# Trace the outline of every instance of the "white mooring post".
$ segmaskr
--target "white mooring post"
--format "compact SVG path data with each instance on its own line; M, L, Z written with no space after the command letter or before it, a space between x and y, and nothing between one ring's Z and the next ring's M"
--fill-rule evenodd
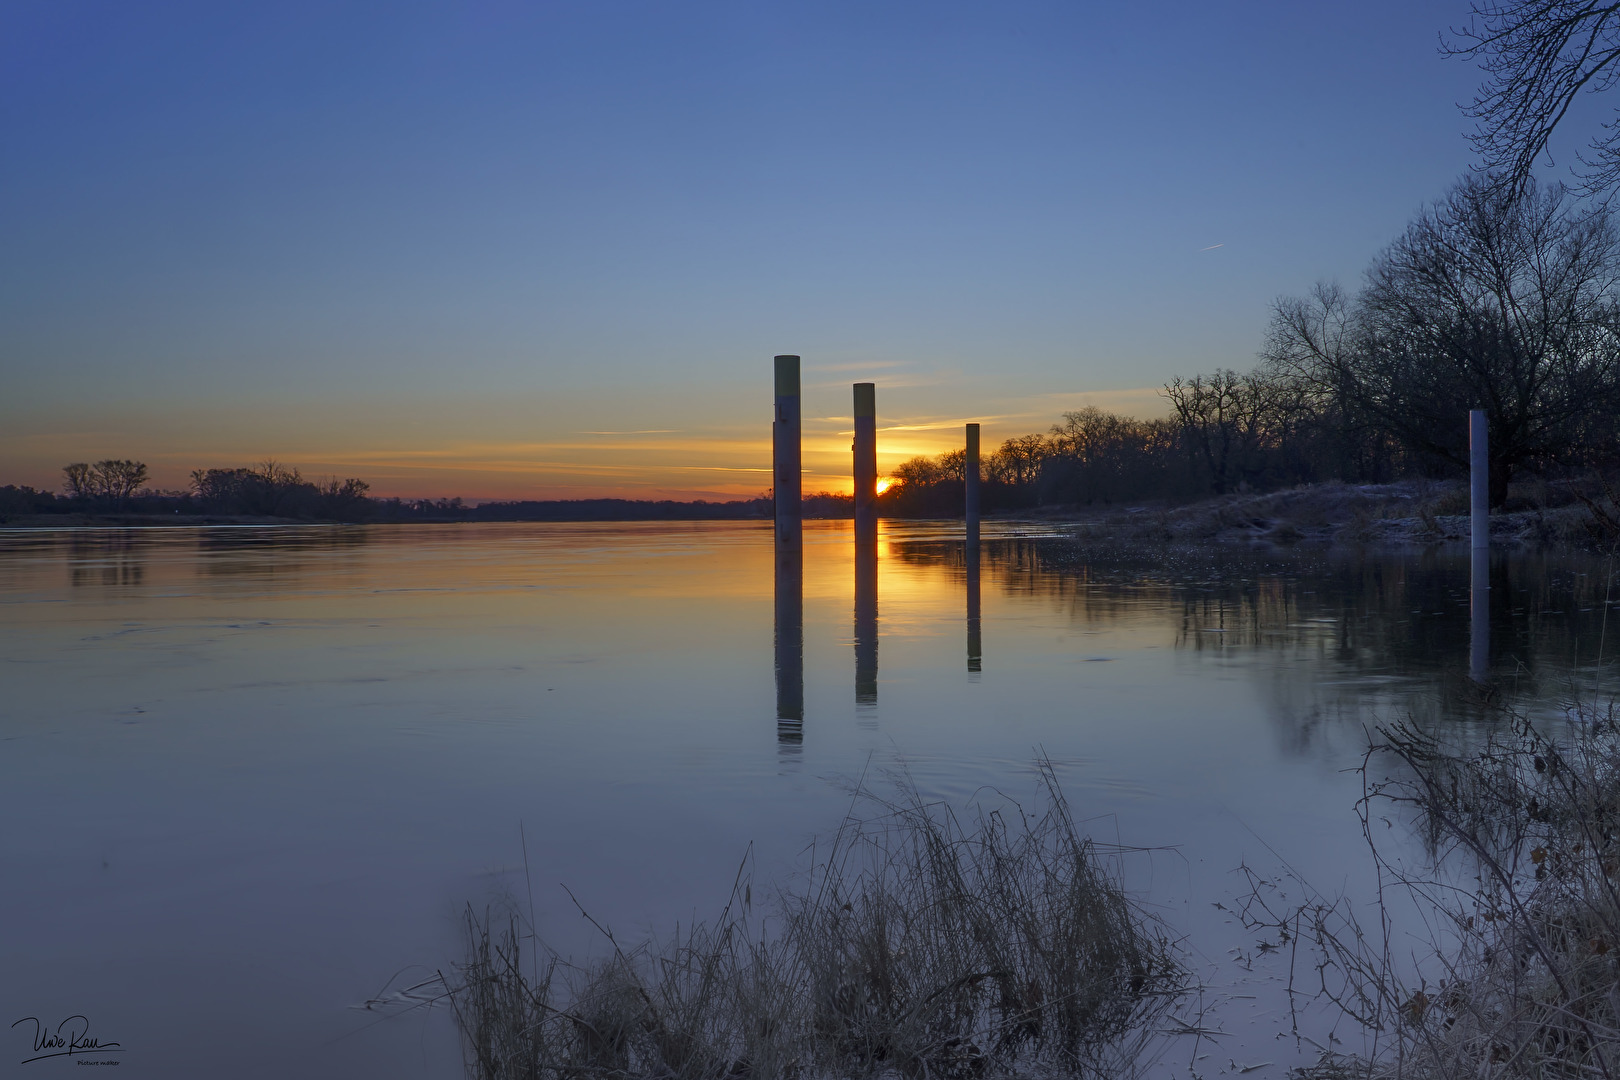
M877 531L876 485L877 477L875 437L875 385L871 383L854 383L853 389L854 433L853 449L854 513L856 545L875 543Z
M1470 410L1469 417L1470 485L1471 509L1471 547L1475 550L1489 547L1489 498L1488 425L1485 410Z
M797 555L802 550L802 470L800 416L800 357L796 355L776 355L775 360L775 417L773 423L773 484L775 497L776 547L779 556L790 553Z
M980 425L976 423L967 423L965 431L964 484L965 506L965 536L970 547L976 548L979 541L980 519Z
M1489 490L1488 425L1485 410L1471 410L1469 414L1470 484L1471 516L1470 543L1470 677L1476 682L1485 683L1489 670L1490 605L1489 564Z

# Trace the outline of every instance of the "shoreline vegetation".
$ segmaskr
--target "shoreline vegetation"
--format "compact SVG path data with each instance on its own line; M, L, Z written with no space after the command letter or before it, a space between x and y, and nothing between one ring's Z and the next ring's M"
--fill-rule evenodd
M255 498L231 499L192 492L138 491L123 497L58 495L29 488L0 487L0 528L25 529L247 525L521 522L768 521L775 515L771 496L725 502L609 499L540 500L471 504L458 500L371 499L362 480L314 483L271 463L256 469L231 471L262 475L275 469L291 479L292 499L273 491ZM1135 505L1058 503L987 511L985 520L1032 521L1071 526L1074 539L1172 543L1228 543L1285 545L1430 546L1468 539L1468 490L1462 481L1417 479L1381 484L1351 484L1329 481L1269 491L1243 491L1181 502L1162 499ZM1597 472L1560 481L1526 480L1511 485L1504 503L1491 514L1492 544L1506 547L1611 550L1620 540L1620 488ZM931 513L944 499L917 500L901 488L894 497L880 497L880 516L890 520L949 520L949 512ZM824 492L804 497L806 519L851 519L854 513L850 496Z
M1189 1072L1222 1045L1222 999L1193 972L1191 945L1121 885L1120 862L1131 850L1098 845L1076 826L1049 763L1037 758L1041 796L1026 806L1005 797L966 813L924 800L904 774L886 797L863 786L831 841L811 846L809 868L774 893L755 884L745 858L720 916L638 941L622 941L599 925L604 945L593 958L565 957L545 947L518 896L464 911L464 958L429 981L367 1003L386 1013L447 1005L460 1032L468 1080L731 1080L832 1077L992 1080L1003 1077L1142 1077L1190 1048ZM1459 1080L1482 1077L1564 1080L1620 1074L1620 729L1614 707L1574 700L1561 724L1502 709L1500 727L1484 736L1405 721L1369 733L1357 813L1378 887L1372 900L1321 890L1285 866L1276 877L1239 865L1231 909L1266 961L1286 985L1285 1038L1317 1059L1287 1069L1293 1080Z
M1249 892L1238 900L1238 916L1264 950L1298 955L1289 975L1289 996L1312 1002L1362 1036L1362 1049L1316 1043L1318 1062L1292 1071L1295 1080L1444 1080L1491 1077L1547 1080L1620 1074L1620 735L1614 703L1570 702L1562 724L1534 724L1522 713L1506 712L1504 726L1481 739L1442 727L1430 732L1411 722L1388 725L1373 736L1360 770L1366 792L1356 808L1380 887L1377 902L1358 907L1339 894L1324 893L1290 872L1270 880L1244 866ZM1403 857L1379 826L1396 817L1415 835L1422 852ZM1403 904L1417 914L1417 926L1395 912Z
M894 777L891 796L858 787L850 813L835 834L812 848L808 869L781 889L756 888L745 859L719 917L679 927L667 938L622 942L605 928L599 957L576 961L547 950L517 898L464 914L467 956L416 1002L448 1003L462 1037L467 1074L473 1080L594 1078L696 1080L886 1076L966 1080L1002 1076L1129 1077L1149 1063L1157 1034L1192 982L1181 948L1154 914L1127 895L1120 881L1120 852L1097 844L1079 830L1048 762L1041 760L1039 798L1025 807L1007 798L963 812L924 800L906 775Z

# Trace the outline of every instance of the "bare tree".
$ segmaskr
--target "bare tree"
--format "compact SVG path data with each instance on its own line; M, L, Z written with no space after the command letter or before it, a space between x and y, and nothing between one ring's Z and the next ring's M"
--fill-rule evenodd
M91 466L81 462L63 466L65 492L72 498L90 498L98 494L98 483Z
M94 469L101 493L120 502L127 499L148 480L148 468L144 463L123 459L108 459L96 463Z
M94 464L74 463L63 467L65 489L70 496L81 498L104 497L119 501L126 500L147 481L149 475L147 466L141 462L124 459L105 459Z
M1470 25L1454 31L1454 39L1442 47L1449 55L1478 60L1488 75L1485 84L1463 112L1479 122L1472 139L1485 168L1515 193L1522 190L1552 134L1581 94L1607 91L1620 77L1620 3L1591 0L1474 0ZM1620 182L1620 124L1611 120L1591 142L1578 171L1588 192L1608 192Z
M1041 462L1048 454L1050 448L1045 438L1037 433L1006 439L999 449L989 457L988 467L991 477L997 481L1021 487L1034 481L1039 472Z
M1467 466L1464 411L1480 407L1489 414L1492 505L1503 503L1512 472L1523 465L1564 459L1620 406L1620 312L1615 299L1620 277L1620 239L1605 208L1575 211L1561 186L1542 189L1529 180L1520 195L1478 176L1460 182L1444 201L1424 212L1369 270L1367 287L1353 303L1333 289L1320 289L1312 300L1279 302L1267 354L1275 368L1292 372L1318 394L1339 398L1348 414L1358 416L1423 457Z
M1164 387L1163 393L1171 401L1191 452L1205 463L1215 494L1225 494L1254 467L1255 459L1267 436L1273 401L1272 387L1263 380L1239 375L1231 370L1216 370L1211 376L1177 377Z
M1042 499L1085 503L1140 497L1145 477L1143 466L1154 438L1153 424L1090 406L1064 413L1062 423L1051 426L1040 466Z

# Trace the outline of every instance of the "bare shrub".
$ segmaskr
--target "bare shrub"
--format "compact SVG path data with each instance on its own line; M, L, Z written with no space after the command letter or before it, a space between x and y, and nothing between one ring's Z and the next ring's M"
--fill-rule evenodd
M969 825L901 780L894 799L857 792L860 807L817 854L801 884L778 894L771 914L754 926L752 883L740 872L727 907L712 924L698 923L669 939L625 949L603 929L612 954L594 962L570 963L544 950L517 918L467 912L468 958L445 983L465 1045L468 1074L477 1078L660 1077L701 1080L753 1077L889 1075L952 1078L1024 1075L1127 1076L1147 1061L1162 1017L1186 989L1186 973L1164 929L1129 900L1105 857L1078 830L1047 766L1042 763L1042 805L1030 814L1014 803L978 812Z
M1465 515L1470 512L1470 495L1465 486L1457 485L1446 489L1428 504L1429 511L1438 516L1450 516Z
M1572 488L1572 492L1586 508L1587 516L1583 523L1591 540L1598 545L1612 550L1620 545L1620 494L1607 478L1602 476L1595 478L1600 492L1589 495Z
M1350 904L1312 894L1302 905L1278 911L1270 888L1258 879L1244 911L1251 927L1315 946L1320 995L1370 1035L1370 1049L1361 1058L1333 1055L1301 1076L1574 1078L1614 1076L1620 1060L1620 731L1613 707L1577 709L1558 741L1520 717L1508 733L1469 753L1448 750L1434 738L1405 725L1386 731L1367 761L1391 760L1401 771L1393 778L1369 782L1360 809L1366 826L1379 802L1413 809L1429 858L1416 872L1381 852L1374 829L1366 830L1382 883L1413 901L1428 935L1422 956L1399 956L1388 893L1381 891L1375 926L1363 924Z
M1375 524L1375 511L1363 500L1355 500L1350 505L1350 520L1338 532L1336 538L1345 541L1358 544L1371 542L1377 539L1377 528Z
M1267 537L1274 542L1288 544L1296 543L1305 538L1305 534L1290 521L1281 521L1273 527Z

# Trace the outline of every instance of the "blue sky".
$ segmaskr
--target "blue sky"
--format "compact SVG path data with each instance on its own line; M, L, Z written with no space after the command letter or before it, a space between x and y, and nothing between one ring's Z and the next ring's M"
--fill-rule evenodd
M1438 32L1466 17L1464 3L694 3L196 4L0 0L0 481L54 485L65 461L124 455L148 461L164 486L180 486L187 469L279 457L312 472L366 476L384 493L489 496L726 494L767 486L772 354L805 356L808 486L835 487L847 470L849 382L876 380L886 460L951 446L965 420L984 420L991 440L1041 428L1086 401L1144 414L1159 407L1150 390L1175 375L1253 363L1273 299L1327 277L1355 284L1369 259L1472 162L1457 102L1471 96L1479 71L1437 54Z

